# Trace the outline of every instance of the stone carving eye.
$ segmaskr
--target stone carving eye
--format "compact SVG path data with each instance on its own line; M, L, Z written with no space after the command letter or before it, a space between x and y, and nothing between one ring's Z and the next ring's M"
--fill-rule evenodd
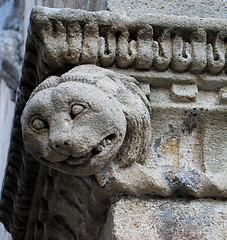
M32 128L36 130L41 130L47 128L48 126L47 122L39 118L35 118L35 120L34 118L31 124Z
M82 112L85 108L85 107L81 105L76 104L72 106L71 109L71 113L70 114L72 118L73 119Z

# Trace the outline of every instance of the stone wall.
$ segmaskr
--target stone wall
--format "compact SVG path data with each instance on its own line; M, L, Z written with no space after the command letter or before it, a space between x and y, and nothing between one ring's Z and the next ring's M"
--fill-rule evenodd
M173 0L169 1L163 0L158 1L148 0L108 0L108 9L113 12L120 12L126 15L133 16L142 16L145 14L158 14L182 16L194 17L209 18L227 18L226 0L189 0L185 1ZM139 10L143 9L143 11Z

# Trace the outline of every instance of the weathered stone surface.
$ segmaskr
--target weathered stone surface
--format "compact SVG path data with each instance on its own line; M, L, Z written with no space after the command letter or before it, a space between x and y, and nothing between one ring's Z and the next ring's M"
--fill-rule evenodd
M80 64L97 64L103 67L116 67L116 70L128 68L121 71L129 74L134 76L155 86L176 83L195 83L199 85L200 89L212 90L216 90L226 85L226 77L225 42L227 25L225 20L219 19L196 19L184 17L163 16L158 18L150 14L142 18L130 18L106 12L88 13L67 9L60 10L44 8L35 8L31 16L31 26L29 38L34 39L38 54L31 53L34 57L34 62L39 59L40 79L44 80L50 72L62 71L66 66L66 62L73 65ZM29 40L28 45L34 46ZM67 21L67 26L63 24ZM56 47L52 48L54 43Z
M64 8L79 9L83 9L89 11L94 11L107 10L107 0L28 0L30 1L22 0L24 1L20 1L23 6L23 10L21 18L21 31L23 35L24 39L26 39L27 31L29 25L29 21L30 15L32 8L38 5L41 6L52 8ZM18 13L18 8L17 11Z
M226 175L225 171L226 167L226 140L227 136L226 125L226 108L224 104L219 104L219 98L218 93L201 91L197 92L196 101L192 103L176 103L171 100L171 92L168 90L163 90L151 89L151 108L153 109L151 121L153 125L152 134L152 159L160 167L166 169L168 178L178 190L181 189L177 194L183 195L190 192L197 192L197 188L204 180L204 186L207 192L212 192L218 195L226 192ZM216 185L217 181L220 184Z
M156 96L151 94L150 98L153 111L151 117L149 111L150 106L144 93L133 83L134 79L120 74L91 65L86 65L74 68L60 77L52 76L43 81L33 92L22 113L22 132L26 150L38 161L54 169L77 176L86 176L95 174L100 186L110 185L115 192L115 187L130 194L191 195L198 197L216 196L227 197L226 173L225 166L226 133L225 118L217 118L217 116L225 115L226 108L220 105L219 109L214 104L215 118L212 113L212 104L204 111L200 109L206 102L203 93L198 94L197 85L190 85L186 87L181 85L174 85L171 93L184 98L189 98L191 94L184 96L186 91L196 93L202 102L199 109L186 104L179 107L169 97L167 91L156 91ZM167 107L162 101L159 107L158 102L163 99L162 93L166 93ZM211 136L219 130L219 140L212 141ZM220 153L213 164L213 149ZM153 139L151 139L150 134L152 130L150 124L150 116L154 127ZM156 111L167 108L166 110L156 116ZM215 121L215 127L209 126L209 121ZM213 95L214 101L218 101L218 97ZM210 100L213 96L207 93ZM170 116L174 119L171 123ZM166 132L166 126L170 132ZM205 118L207 123L204 127ZM150 143L154 144L152 149ZM221 176L223 181L219 182Z
M209 200L173 200L150 199L145 200L131 199L122 199L114 204L108 214L107 221L103 230L100 240L129 240L127 239L135 240L139 239L144 240L170 240L227 240L227 203L222 201L207 199Z
M16 239L35 239L50 238L70 240L75 239L98 239L109 205L109 200L122 194L140 197L144 195L211 197L227 198L226 149L226 108L223 91L226 87L226 21L219 19L196 19L181 17L147 15L142 18L130 18L107 12L90 13L82 10L38 8L33 9L32 14L18 96L13 133L0 216L7 229L11 231ZM113 152L108 152L108 145L102 127L109 132L112 126L122 135ZM106 154L102 159L94 158L94 164L81 171L76 170L77 166L91 160L90 151L100 148ZM89 108L80 103L87 101L90 105L95 104L94 113L78 119ZM50 145L52 136L43 132L36 135L35 131L49 129L55 136L54 145ZM61 172L39 165L35 158L40 160L40 156L47 158L46 165ZM68 106L69 96L74 96L78 103ZM76 168L72 169L59 164L65 160ZM189 96L193 101L175 101L174 97L182 99ZM69 124L69 116L75 119L75 124ZM23 112L22 120L24 143L22 137L21 118ZM76 130L76 137L68 129ZM78 192L74 192L75 186L80 188ZM59 227L53 237L55 226ZM189 95L186 87L192 88ZM71 210L78 209L78 215ZM78 231L73 230L73 222ZM46 112L47 120L42 119ZM77 157L68 159L72 154ZM75 164L75 160L79 160L79 164ZM75 125L78 120L79 128ZM134 86L135 78L138 82ZM82 144L78 143L77 136Z
M141 182L134 178L135 182L126 181L125 171L114 171L116 181L124 186L124 190L134 194L153 193L150 183L164 179L168 181L174 194L187 194L199 197L206 196L226 196L226 184L219 181L220 176L225 180L225 154L226 144L224 140L226 135L225 117L216 118L225 115L226 107L219 104L217 94L200 90L217 90L225 86L226 79L226 73L222 70L217 76L213 76L214 72L218 73L223 65L224 41L226 22L216 19L210 20L202 19L198 24L197 20L182 17L176 18L163 16L161 20L152 17L141 19L120 18L110 13L87 13L68 9L58 10L43 8L38 8L33 11L31 18L30 38L27 48L31 45L36 46L38 59L28 50L28 56L33 56L33 61L39 66L38 81L42 81L53 72L63 72L67 69L64 63L78 64L92 63L107 67L106 62L115 72L122 68L131 67L120 72L134 76L139 80L150 83L155 89L151 89L151 105L153 109L152 122L154 131L152 140L151 157L144 159L146 166L134 166L128 171L129 176L140 176ZM169 96L169 90L157 89L157 87L168 88L173 84L179 84L180 78L183 83L193 84L193 103L182 105L173 102ZM206 34L212 37L219 57L215 60L211 53L212 44L207 42ZM151 55L157 46L162 46L166 52L161 59ZM187 37L191 29L201 27L189 36L195 36L190 42L184 42L183 38ZM218 140L212 141L211 137L217 129L213 126L218 126L220 134ZM170 79L166 83L162 82L157 74L158 71ZM105 53L102 44L104 39L111 51ZM217 157L214 165L212 161L214 149L220 153ZM152 170L159 166L158 176L152 179L152 175L156 176ZM65 21L74 26L66 31ZM170 31L157 30L162 26L166 26ZM109 28L105 27L111 23L113 27L113 32L109 32ZM210 30L219 31L217 35L210 35ZM205 68L208 74L197 74ZM181 71L192 71L189 75L182 74ZM116 33L118 29L119 40L116 45ZM137 34L137 38L132 36L133 29ZM171 124L168 116L172 116L174 120ZM155 32L161 36L154 35L158 42L152 38ZM173 70L162 71L168 66ZM189 49L192 49L195 55L190 55ZM170 49L174 50L173 55L166 58L171 53ZM57 41L54 32L59 32ZM112 176L108 171L103 175ZM166 109L163 113L159 113L160 109ZM41 24L50 27L40 28ZM36 44L31 43L31 38L35 40ZM80 21L84 21L87 24L81 25ZM151 65L151 58L154 57L153 65ZM50 16L57 21L49 20ZM55 29L51 24L57 24ZM56 48L51 48L54 42ZM207 119L205 126L203 118ZM205 50L202 55L200 49ZM139 66L148 66L143 69ZM36 35L40 32L38 40ZM153 51L145 51L150 48ZM25 79L27 74L24 72ZM199 87L200 91L195 90Z
M196 99L196 94L198 93L198 89L197 85L185 85L173 84L171 88L171 99L172 97L173 101L180 102L188 102L195 101Z
M142 16L146 13L158 14L173 15L182 15L192 17L215 18L227 18L227 4L225 0L189 0L185 1L173 0L169 1L163 0L158 1L150 0L108 0L108 10L117 13L121 12L123 14L133 16L138 15Z
M110 204L110 196L104 193L100 187L92 178L84 177L77 177L59 172L53 169L49 169L43 165L39 173L38 182L39 186L36 190L34 196L35 200L30 211L30 216L24 239L29 240L33 239L36 240L46 239L67 240L83 239L90 240L99 239L100 230L104 223L105 223L107 211Z
M105 167L107 167L113 159L122 167L130 166L135 161L141 163L145 161L148 147L150 140L150 121L149 104L145 95L136 84L136 80L130 77L115 73L112 71L103 69L93 65L85 65L74 68L60 77L52 76L43 81L33 92L29 100L26 105L22 115L22 127L23 139L27 151L31 153L35 159L48 166L65 173L69 173L76 176L84 176L96 174ZM128 151L129 142L131 146L131 151Z
M219 98L221 103L227 103L227 87L223 87L225 88L220 89L219 94Z

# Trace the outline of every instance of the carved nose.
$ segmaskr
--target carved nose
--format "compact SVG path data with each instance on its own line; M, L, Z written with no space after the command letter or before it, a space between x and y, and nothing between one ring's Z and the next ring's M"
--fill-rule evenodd
M62 146L67 146L71 144L67 141L62 142L64 143L55 143L55 148L60 148Z
M70 143L69 137L68 137L61 135L57 135L57 136L53 134L54 135L50 136L50 144L52 148L57 149L68 149L71 145L71 141Z

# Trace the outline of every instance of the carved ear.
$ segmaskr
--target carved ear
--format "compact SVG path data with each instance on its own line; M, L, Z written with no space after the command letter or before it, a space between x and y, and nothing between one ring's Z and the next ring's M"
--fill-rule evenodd
M121 168L124 168L129 166L135 161L141 164L144 163L149 153L149 145L151 141L151 129L149 116L134 116L125 112L124 111L127 121L127 130L125 138L122 146L117 156L116 160L118 164Z
M118 73L108 72L107 76L117 83L119 82L123 83L126 88L133 93L139 96L143 101L146 106L149 110L150 112L150 104L148 98L149 100L149 93L150 89L149 88L149 84L142 84L137 81L134 77L132 77Z
M60 82L60 78L56 76L51 76L46 79L35 88L31 94L29 99L30 99L40 91L41 91L48 88L52 87L56 87Z
M123 94L126 96L121 97L117 97L122 107L124 113L127 120L127 130L125 138L122 146L117 156L116 160L118 164L122 168L130 166L135 161L141 164L145 161L149 153L149 145L151 141L151 133L150 110L150 104L144 92L139 88L138 83L135 78L134 78L120 74L113 73L107 75L114 81L120 85L124 84L124 88L118 87L121 94L116 94L119 96ZM131 92L131 94L128 93Z

